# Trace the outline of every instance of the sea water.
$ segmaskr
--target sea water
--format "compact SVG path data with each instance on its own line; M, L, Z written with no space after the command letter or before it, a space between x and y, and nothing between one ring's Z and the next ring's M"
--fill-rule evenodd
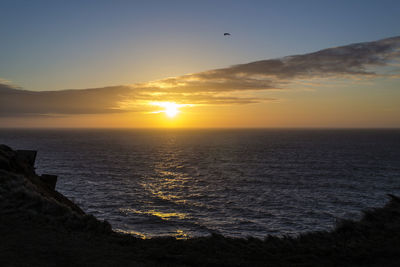
M115 230L143 237L168 236L183 238L219 233L227 236L242 237L250 236L263 238L267 235L296 235L307 231L330 230L340 219L358 219L365 208L382 206L387 200L387 193L400 195L400 130L359 130L321 129L307 130L291 129L167 130L57 130L1 129L0 142L8 145L15 149L29 149L38 150L36 165L38 174L46 173L58 175L57 190L80 205L88 213L110 222Z

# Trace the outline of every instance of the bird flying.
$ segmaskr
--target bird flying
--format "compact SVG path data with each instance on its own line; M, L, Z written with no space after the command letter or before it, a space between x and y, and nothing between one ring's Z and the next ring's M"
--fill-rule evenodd
M226 32L225 34L224 32L224 36L230 36L231 34Z

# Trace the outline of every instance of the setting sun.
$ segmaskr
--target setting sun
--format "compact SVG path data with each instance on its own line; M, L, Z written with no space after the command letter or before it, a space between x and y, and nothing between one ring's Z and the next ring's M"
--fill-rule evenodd
M164 111L168 117L172 118L176 116L179 112L178 107L178 105L174 103L166 103L165 107L165 111Z
M178 108L186 105L178 104L177 104L174 102L153 102L150 104L157 106L162 107L165 109L163 110L154 112L156 113L160 113L162 112L166 114L169 118L173 118L180 112Z

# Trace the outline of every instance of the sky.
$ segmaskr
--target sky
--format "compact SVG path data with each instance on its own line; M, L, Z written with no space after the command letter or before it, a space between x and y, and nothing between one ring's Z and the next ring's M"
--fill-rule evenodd
M199 128L208 127L329 127L400 128L400 85L399 72L400 1L150 1L36 1L2 0L0 7L0 127L131 127L135 128L162 127Z

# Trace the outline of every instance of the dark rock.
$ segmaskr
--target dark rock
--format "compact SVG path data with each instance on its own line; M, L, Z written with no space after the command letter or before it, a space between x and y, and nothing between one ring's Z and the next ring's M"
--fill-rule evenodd
M56 185L57 181L57 176L55 175L46 174L42 174L40 177L41 181L42 181L52 189L55 190Z
M3 157L0 153L0 169L7 170L7 171L11 170L11 166L9 160L5 157Z
M6 170L9 171L12 169L10 162L10 157L11 159L14 155L14 151L12 149L5 145L0 145L0 169Z
M16 155L18 160L28 163L31 167L34 167L35 162L37 153L37 151L31 150L16 150Z

